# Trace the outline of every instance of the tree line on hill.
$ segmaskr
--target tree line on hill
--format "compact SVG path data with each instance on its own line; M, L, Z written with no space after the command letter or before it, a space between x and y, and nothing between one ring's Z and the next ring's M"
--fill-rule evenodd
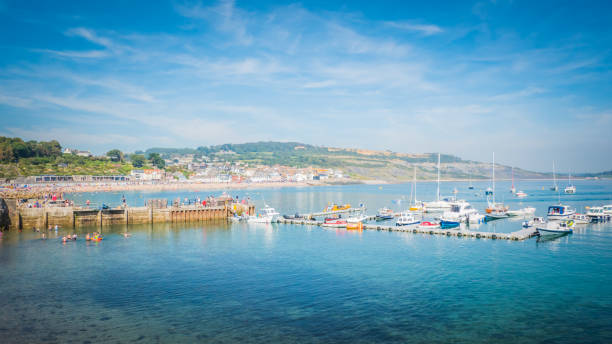
M61 146L58 141L54 140L46 142L44 141L36 142L38 141L24 141L20 138L0 137L0 161L5 163L16 162L23 158L46 157L54 157L62 155Z

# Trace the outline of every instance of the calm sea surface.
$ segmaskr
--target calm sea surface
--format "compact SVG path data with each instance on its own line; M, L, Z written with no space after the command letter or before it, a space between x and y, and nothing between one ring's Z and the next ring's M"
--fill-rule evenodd
M612 343L612 227L610 223L579 226L573 234L550 240L532 239L520 242L375 231L360 232L291 225L251 225L220 222L202 224L119 226L103 228L105 239L100 243L73 242L61 244L62 231L45 241L29 230L6 232L0 241L0 343L50 342L75 343L119 342L214 343L336 342L349 343L395 342L516 343ZM371 214L384 205L399 210L407 206L412 184L396 185L364 185L237 191L228 191L231 195L252 198L259 208L265 202L284 213L320 211L328 202L366 204ZM558 195L548 190L550 182L519 181L516 186L530 195L521 202L509 195L509 183L497 183L498 198L514 209L528 205L537 207L537 215L544 215L547 206L558 202ZM129 205L142 206L145 199L204 197L222 192L147 192L80 194L69 195L79 203L89 201L118 206L124 193ZM612 203L612 181L576 181L577 195L560 195L561 201L578 208ZM449 194L456 186L461 197L482 210L485 206L481 194L489 183L475 183L476 190L467 190L467 183L442 183L442 194ZM520 229L520 221L502 220L480 226L481 231L511 232ZM417 198L427 200L434 198L436 183L418 183ZM127 230L133 235L127 239L120 235Z

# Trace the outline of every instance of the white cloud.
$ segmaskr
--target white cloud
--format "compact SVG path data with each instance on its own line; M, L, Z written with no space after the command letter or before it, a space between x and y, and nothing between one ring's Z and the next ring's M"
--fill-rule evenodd
M74 36L81 37L89 41L101 46L105 47L109 49L114 49L115 45L111 39L105 37L101 37L92 30L87 28L79 27L77 28L73 28L66 31L66 36Z
M46 49L34 49L34 51L55 55L61 57L73 58L84 59L88 59L103 58L109 55L106 51L96 50L71 51L65 51Z
M236 8L234 0L221 0L216 6L204 7L200 5L190 6L177 6L177 12L187 18L200 19L205 20L213 24L218 31L226 33L232 36L236 42L242 45L250 45L253 40L252 36L248 33L247 24L247 19L249 14L242 10Z
M385 24L390 27L408 31L412 31L428 36L442 33L444 30L437 25L427 24L416 24L408 22L394 21L385 22Z

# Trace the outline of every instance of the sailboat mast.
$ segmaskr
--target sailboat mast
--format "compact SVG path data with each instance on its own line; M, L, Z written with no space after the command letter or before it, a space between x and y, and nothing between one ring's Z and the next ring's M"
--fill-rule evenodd
M438 163L437 170L438 168L437 175L437 199L439 202L440 198L440 152L438 155Z
M492 186L493 192L492 196L493 204L495 204L495 155L493 151L493 155L492 172Z
M555 163L553 160L553 185L556 189L557 187L556 179L555 170Z
M417 200L416 191L416 164L414 167L414 175L413 182L414 198L414 204L416 205Z

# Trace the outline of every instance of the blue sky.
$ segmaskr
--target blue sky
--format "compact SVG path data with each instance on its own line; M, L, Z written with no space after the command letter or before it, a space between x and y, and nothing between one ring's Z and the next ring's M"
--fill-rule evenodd
M182 147L267 140L298 141L312 144L412 152L446 152L468 159L488 161L493 150L501 163L542 171L550 170L554 159L560 171L596 171L612 169L612 24L610 2L521 1L443 2L373 1L251 2L215 1L102 1L0 1L0 135L42 140L58 139L63 145L101 153L114 147L129 151L157 146Z

